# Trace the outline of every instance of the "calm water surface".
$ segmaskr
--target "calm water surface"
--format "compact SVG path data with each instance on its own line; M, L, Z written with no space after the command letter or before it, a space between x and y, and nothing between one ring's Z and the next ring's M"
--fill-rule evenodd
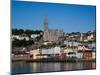
M65 71L76 70L91 69L95 69L95 65L96 67L95 62L80 62L74 63L68 62L70 63L66 62L65 63L61 63L57 62L59 63L55 62L57 63L53 62L52 63L50 62L44 62L46 63L42 62L38 63L30 62L32 63L26 62L13 62L12 65L12 75L15 75L17 72L18 74L25 73L31 73L44 72L59 71Z

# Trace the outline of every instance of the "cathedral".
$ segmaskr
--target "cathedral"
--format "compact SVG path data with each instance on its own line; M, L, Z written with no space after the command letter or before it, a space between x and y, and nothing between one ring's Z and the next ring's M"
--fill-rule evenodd
M44 33L43 40L45 41L52 42L56 42L60 39L59 38L64 36L64 32L62 30L54 29L49 29L48 24L48 16L46 14L44 21Z

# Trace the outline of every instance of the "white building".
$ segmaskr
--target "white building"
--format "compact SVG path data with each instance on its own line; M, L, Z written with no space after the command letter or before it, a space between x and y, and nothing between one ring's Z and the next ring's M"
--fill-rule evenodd
M96 59L96 51L93 51L92 54L92 59Z
M77 53L76 51L76 58L82 59L83 57L83 52L82 51L78 51Z
M12 35L12 39L15 40L13 39L24 40L24 38L27 42L29 39L29 37L28 36L24 36L16 35Z
M84 46L83 45L79 45L78 48L78 50L83 50L84 48Z
M41 35L37 34L31 34L31 38L33 38L33 39Z
M60 47L53 47L55 48L44 49L40 50L42 51L42 54L60 54Z
M95 49L96 45L96 42L93 42L87 45L90 47L94 47Z
M72 48L68 48L64 50L64 53L66 53L66 56L69 58L76 57L76 52L71 49Z
M87 36L88 41L92 40L94 36L92 33L90 36Z
M71 41L65 40L64 43L68 48L68 46L72 47L73 46L77 47L82 43L75 41Z

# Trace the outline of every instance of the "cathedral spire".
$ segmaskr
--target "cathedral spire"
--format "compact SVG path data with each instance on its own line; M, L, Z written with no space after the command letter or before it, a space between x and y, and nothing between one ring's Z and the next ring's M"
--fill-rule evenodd
M48 30L48 15L46 13L44 21L44 30Z

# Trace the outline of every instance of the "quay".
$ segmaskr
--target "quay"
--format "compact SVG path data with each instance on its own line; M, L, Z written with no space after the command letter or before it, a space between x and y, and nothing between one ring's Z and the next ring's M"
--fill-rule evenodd
M88 59L64 59L66 60L58 59L14 59L11 61L16 62L20 61L29 62L96 62L96 59L92 59L86 60Z

